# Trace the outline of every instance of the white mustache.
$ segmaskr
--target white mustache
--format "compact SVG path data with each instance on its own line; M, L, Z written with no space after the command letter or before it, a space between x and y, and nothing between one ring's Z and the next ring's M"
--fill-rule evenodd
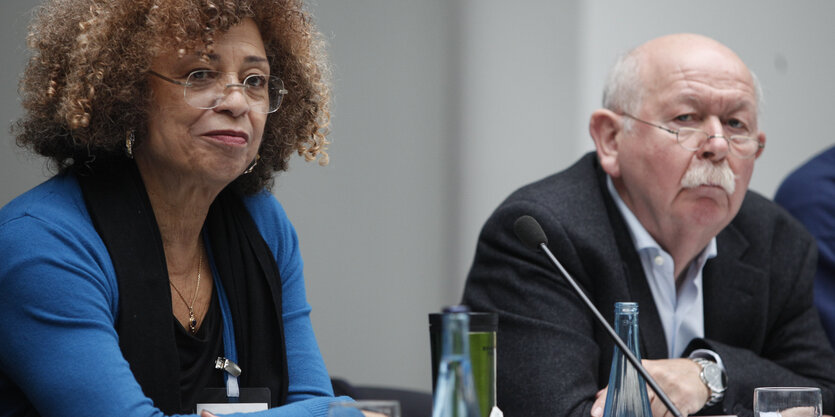
M731 169L726 159L719 164L715 164L704 160L697 160L686 172L681 182L682 187L687 188L695 188L703 185L720 186L728 195L733 194L735 187L735 175Z

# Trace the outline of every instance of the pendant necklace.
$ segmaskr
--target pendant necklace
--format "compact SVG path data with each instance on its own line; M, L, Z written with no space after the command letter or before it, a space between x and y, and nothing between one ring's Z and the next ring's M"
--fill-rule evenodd
M169 282L171 286L189 310L189 317L188 321L189 329L192 334L196 334L197 328L197 320L194 311L194 305L199 292L201 277L202 262L203 254L202 250L200 250L197 273L197 284L191 304L189 304L178 289L174 285L169 277Z

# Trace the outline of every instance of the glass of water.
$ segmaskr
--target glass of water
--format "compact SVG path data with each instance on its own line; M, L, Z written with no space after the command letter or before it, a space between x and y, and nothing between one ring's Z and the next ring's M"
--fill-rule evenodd
M328 417L401 417L399 401L387 400L361 400L353 402L334 402L329 405Z
M755 417L821 417L822 413L822 407L821 392L819 388L805 387L763 387L755 389L753 402L754 406L754 413Z

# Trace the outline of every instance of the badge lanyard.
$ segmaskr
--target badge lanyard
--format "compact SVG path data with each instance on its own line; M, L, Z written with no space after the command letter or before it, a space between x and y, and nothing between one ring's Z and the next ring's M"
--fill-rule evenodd
M204 232L204 242L213 276L214 285L220 305L223 328L223 332L222 336L224 347L224 357L217 358L215 365L215 369L222 369L224 373L226 386L227 396L231 402L235 402L240 396L240 391L238 381L238 377L241 373L241 369L237 364L237 355L235 341L234 328L230 306L224 289L218 277L210 245L209 245Z

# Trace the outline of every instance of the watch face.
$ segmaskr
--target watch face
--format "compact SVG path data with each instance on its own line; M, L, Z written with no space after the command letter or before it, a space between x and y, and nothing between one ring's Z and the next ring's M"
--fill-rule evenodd
M721 391L724 387L721 368L714 364L706 365L703 370L705 379L711 389L717 391Z

